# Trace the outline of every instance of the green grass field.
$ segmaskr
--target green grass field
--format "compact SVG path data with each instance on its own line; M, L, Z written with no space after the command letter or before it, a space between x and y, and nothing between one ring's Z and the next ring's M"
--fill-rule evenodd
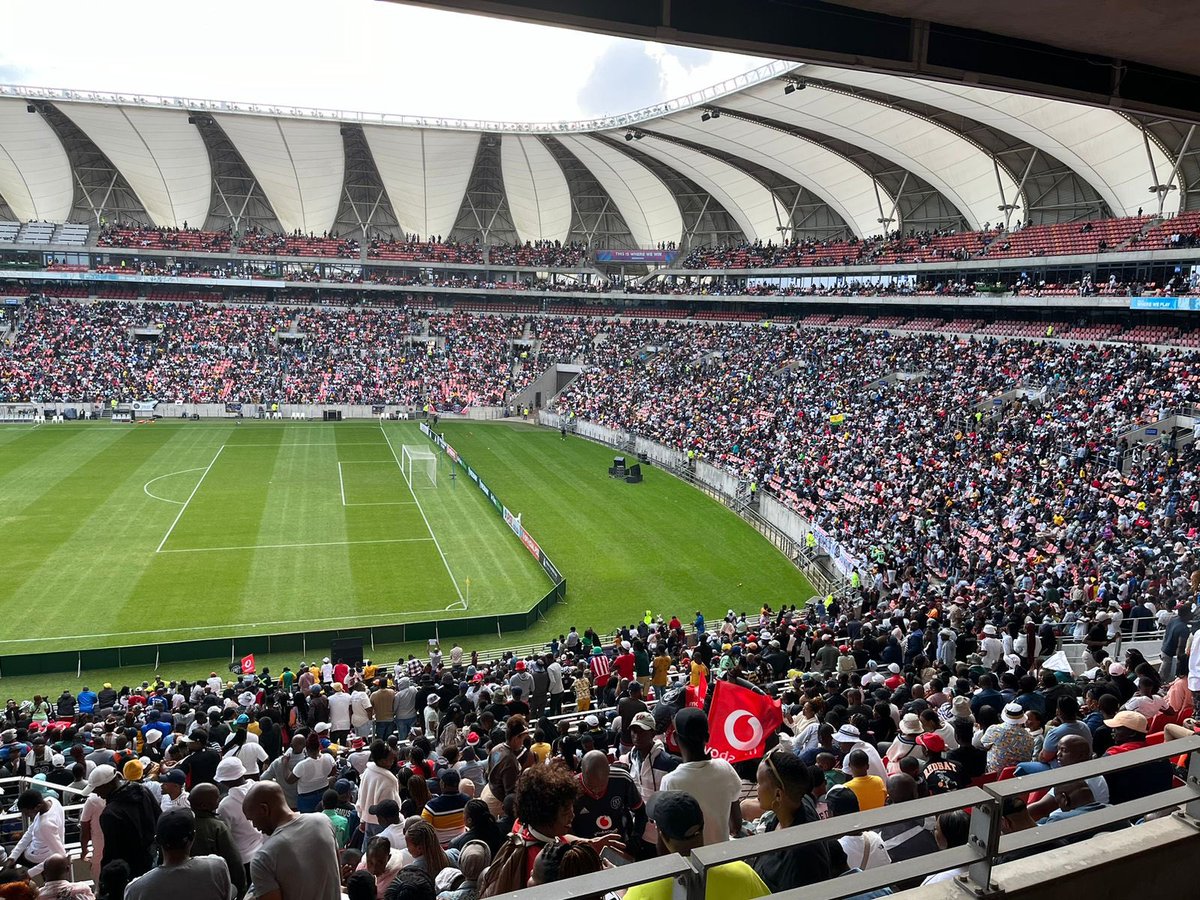
M449 479L449 459L440 459L438 485L410 489L397 462L404 444L433 447L410 423L159 423L149 425L77 424L0 430L0 599L6 625L0 632L0 662L4 654L374 624L526 610L550 588L545 575L467 478ZM555 431L508 423L453 422L440 429L524 523L569 580L568 601L523 635L505 635L504 644L540 640L573 624L607 629L638 619L646 609L683 616L806 601L812 590L788 561L732 512L663 472L646 468L646 482L633 486L607 478L610 450L573 437L564 442ZM3 678L4 695L76 685L74 677ZM153 673L133 670L84 673L84 681L134 681ZM227 663L225 659L176 665L163 675L191 676ZM404 649L376 647L377 660ZM262 660L277 667L297 659Z

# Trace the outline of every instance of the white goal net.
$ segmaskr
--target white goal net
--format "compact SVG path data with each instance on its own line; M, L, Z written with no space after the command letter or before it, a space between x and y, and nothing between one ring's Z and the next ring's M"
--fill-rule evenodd
M401 467L403 475L411 489L437 487L437 455L426 447L410 445L403 445L401 452Z

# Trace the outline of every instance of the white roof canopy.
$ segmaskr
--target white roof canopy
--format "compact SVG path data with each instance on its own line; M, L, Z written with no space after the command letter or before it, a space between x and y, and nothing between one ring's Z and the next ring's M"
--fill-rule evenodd
M998 173L993 159L979 147L946 128L915 115L853 96L814 86L785 95L779 83L767 83L725 99L722 104L747 113L823 133L870 151L917 175L936 188L958 209L971 227L976 229L1004 217L999 207L1017 195L1016 184L1003 167Z
M758 164L787 178L808 189L838 213L856 235L863 237L879 232L879 203L885 204L885 212L891 213L892 199L881 187L877 201L875 180L860 167L822 146L794 135L726 114L703 123L694 111L675 115L655 123L656 131L705 145Z
M662 242L678 242L682 234L683 222L678 204L666 185L646 166L597 138L583 135L563 135L558 138L587 168L608 194L624 219L636 244L642 247L653 247Z
M282 227L288 232L320 234L330 230L336 218L343 186L345 162L343 140L338 123L235 115L216 115L215 119L240 153L270 202Z
M780 224L789 213L763 184L739 169L721 160L693 149L648 135L637 143L637 149L686 174L719 202L734 219L748 239L780 242Z
M1197 165L1191 157L1176 171L1176 123L1145 123L1165 136L1161 145L1135 120L1112 110L973 87L853 70L775 62L750 74L680 99L602 120L531 124L432 119L0 85L0 194L17 217L64 221L72 214L77 180L71 168L86 149L56 134L59 116L26 111L27 99L57 107L95 144L130 185L152 223L201 226L208 218L226 160L204 144L211 133L188 122L189 115L209 117L226 133L284 230L318 234L335 228L348 185L343 130L361 128L379 179L374 197L387 196L402 231L424 237L454 232L486 135L500 144L496 192L502 187L519 240L565 240L598 206L579 202L588 178L574 184L544 141L557 140L590 174L625 223L635 246L680 240L684 226L680 204L658 162L696 184L727 211L748 239L778 240L791 223L791 186L773 193L776 177L806 189L860 237L879 233L899 202L887 193L908 177L940 195L924 221L954 223L953 208L972 229L1003 220L1016 207L1019 220L1093 215L1100 201L1118 216L1159 209L1152 185L1174 179L1162 212L1177 213ZM1054 163L1030 165L1025 195L1017 188L1032 148ZM711 107L724 113L703 123L700 114ZM645 135L625 145L630 129ZM906 103L939 112L927 116ZM1077 177L1061 179L1064 167Z
M71 212L74 190L70 165L66 152L53 130L40 115L28 113L24 100L0 98L0 193L16 216L22 220L66 221Z
M509 134L503 136L501 144L501 164L509 209L520 241L561 241L567 238L571 222L571 200L568 185L560 166L549 151L536 136Z
M826 67L805 67L804 71L817 77L916 101L962 115L1006 133L1060 160L1094 188L1117 216L1131 216L1148 202L1148 189L1153 182L1142 132L1133 122L1114 111L1018 94L1003 93L960 84L942 83ZM1165 180L1173 164L1154 141L1149 144L1159 177ZM1180 191L1170 193L1163 212L1172 213L1179 211Z
M480 134L473 132L364 126L364 133L381 178L399 222L406 234L417 234L423 238L433 235L448 235L452 229L466 190L478 149Z
M134 107L101 106L77 103L58 103L58 107L92 140L122 174L139 198L154 224L167 227L202 226L208 214L212 185L212 176L208 153L197 127L188 123L186 112Z

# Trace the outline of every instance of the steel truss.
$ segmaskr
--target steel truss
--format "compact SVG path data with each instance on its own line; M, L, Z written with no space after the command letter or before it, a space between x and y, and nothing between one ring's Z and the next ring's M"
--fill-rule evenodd
M450 237L459 241L471 242L477 240L490 244L507 243L516 244L519 239L508 206L501 166L500 147L501 135L486 132L481 137L470 179Z
M208 151L213 179L209 212L204 227L210 230L220 230L231 226L236 233L255 228L270 232L283 232L282 228L271 205L257 180L233 144L220 126L211 116L197 111L189 116L189 121L198 129Z
M345 153L345 175L341 202L334 226L335 233L342 236L353 234L362 242L377 236L392 238L401 236L402 231L371 153L361 126L345 124L341 128Z
M67 116L47 101L32 101L38 112L54 131L66 152L71 170L74 192L72 208L67 221L82 222L102 226L113 223L152 225L152 220L139 199L124 177L88 136Z

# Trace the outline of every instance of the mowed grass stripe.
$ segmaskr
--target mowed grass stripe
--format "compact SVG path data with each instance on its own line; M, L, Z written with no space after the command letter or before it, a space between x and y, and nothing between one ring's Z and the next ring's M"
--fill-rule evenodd
M141 616L134 624L123 616L120 627L95 630L113 632L163 628L161 640L198 637L198 632L171 630L231 621L265 621L261 618L246 620L231 618L240 608L240 600L250 575L250 556L204 554L153 553L151 547L150 560L132 592L130 599ZM265 502L265 492L255 487L273 464L272 449L257 450L255 458L249 461L226 450L217 461L175 527L164 549L236 544L238 536L250 535L254 538L246 543L257 543L257 529ZM209 458L222 443L228 443L233 426L209 430L213 445ZM121 642L112 638L93 642L91 646L105 646ZM209 429L193 429L198 435Z
M289 434L276 450L250 447L235 453L272 455L273 466L264 477L265 502L256 539L245 543L263 545L347 540L337 486L336 448L322 444L297 442ZM242 594L234 600L232 621L297 620L325 609L327 615L345 614L339 609L348 599L346 588L350 573L345 546L315 547L240 551L230 555L244 558L250 574Z
M92 439L80 433L69 437L70 455L64 460L54 453L50 459L19 464L19 485L5 484L1 488L6 501L0 516L5 551L0 562L0 590L19 597L23 586L38 573L42 565L66 542L80 543L80 552L86 553L105 541L106 533L85 527L93 513L111 505L110 501L123 490L128 462L141 462L162 444L157 435L150 441L137 439L134 431L130 430L113 438L97 431Z
M343 473L347 479L347 501L409 501L403 504L371 506L349 506L342 508L347 533L354 538L427 538L425 542L399 545L353 545L346 548L357 612L392 609L443 610L457 600L457 593L410 491L381 431L375 427L375 445L359 444L365 439L357 432L338 432L340 438L354 444L338 449L339 458L346 460Z
M465 578L471 578L470 613L475 614L514 610L513 598L530 598L519 608L525 609L550 590L551 585L541 568L511 531L483 493L460 469L455 480L450 479L451 461L439 452L437 489L423 488L418 478L416 490L431 526L440 539L448 562L466 595ZM393 441L429 447L437 453L436 446L421 434L416 425L399 425ZM486 470L479 470L486 484L488 478Z
M613 450L571 436L563 442L555 431L503 424L448 423L446 437L480 472L487 473L489 486L511 506L568 579L569 605L553 610L548 619L562 627L591 621L580 609L603 609L607 623L636 621L649 608L667 615L703 609L708 615L731 608L753 614L765 601L777 609L783 603L802 605L812 594L812 587L784 556L728 509L659 470L645 467L646 481L634 486L607 477Z
M88 610L87 624L96 631L123 628L145 616L147 609L132 601L132 590L179 507L149 498L141 489L144 482L162 471L164 465L179 467L179 461L212 454L211 436L180 435L177 431L98 425L78 425L79 434L60 438L74 448L81 463L38 500L41 527L16 529L4 528L4 538L8 547L22 547L12 557L23 564L25 578L4 579L4 591L27 609L22 621L23 634L53 637L69 630L69 623L81 621L81 610ZM32 551L21 543L23 538L37 543ZM90 442L100 448L98 452L84 452ZM120 432L114 440L110 427Z

